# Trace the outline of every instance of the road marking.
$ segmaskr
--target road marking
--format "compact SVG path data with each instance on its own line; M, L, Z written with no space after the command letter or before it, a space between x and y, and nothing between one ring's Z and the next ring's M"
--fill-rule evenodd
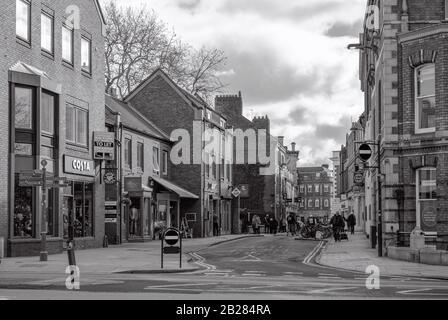
M263 261L259 258L253 255L255 254L253 253L250 254L244 257L239 260L235 260L233 261L242 262L259 262Z
M285 275L303 275L303 272L284 272Z
M229 275L229 273L212 273L208 272L210 273L203 273L207 276L217 276L228 277Z
M190 255L194 257L196 259L195 264L199 265L200 266L204 267L209 271L211 271L216 270L216 266L215 266L205 263L206 260L203 257L196 253L190 253Z
M187 284L177 284L167 285L149 286L144 288L144 290L159 289L164 289L169 287L172 288L181 287L185 287L194 286L192 287L201 286L217 285L220 283L205 283L201 284L195 283L191 283Z
M327 276L334 277L337 275L333 274L319 273L317 274L320 276Z
M333 280L338 280L343 278L340 277L335 277L323 276L319 276L318 279L322 279Z
M307 291L308 294L314 294L327 293L335 291L339 291L352 290L359 288L357 287L341 287L337 288L332 288L322 289Z
M242 274L242 276L249 277L265 277L266 275L267 274L262 274L248 273L244 273L246 274Z
M321 241L310 253L304 260L303 263L305 264L309 264L310 262L315 256L323 246L325 242L323 241Z

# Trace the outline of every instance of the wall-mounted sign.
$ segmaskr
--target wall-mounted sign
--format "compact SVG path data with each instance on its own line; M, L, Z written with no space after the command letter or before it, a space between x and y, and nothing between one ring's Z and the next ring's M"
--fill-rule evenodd
M113 184L117 183L117 179L116 172L118 171L114 170L106 170L104 174L103 179L105 183L105 184L109 185L113 185Z
M94 158L96 160L107 160L111 161L115 159L115 134L107 132L94 132L94 144L93 142Z
M67 173L77 175L87 176L91 177L95 177L95 165L94 161L90 160L82 159L69 156L64 156L64 172Z
M124 187L126 192L141 192L142 190L142 177L125 177L124 180Z
M241 197L243 199L248 199L250 196L250 192L249 185L247 184L243 184L239 186L239 188L241 192L240 198Z
M436 229L438 221L437 216L438 218L436 207L431 205L426 205L422 203L421 208L421 214L422 230L426 232L431 232L436 231Z

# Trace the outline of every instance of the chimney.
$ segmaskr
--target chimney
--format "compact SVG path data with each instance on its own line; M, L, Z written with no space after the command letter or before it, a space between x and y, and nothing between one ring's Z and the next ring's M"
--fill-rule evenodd
M215 110L225 115L238 115L242 116L243 114L243 106L242 95L240 91L237 95L224 95L216 96L215 99Z
M292 148L292 152L295 152L296 150L296 143L294 142L291 144Z
M279 144L282 146L284 146L284 136L279 136L278 139Z

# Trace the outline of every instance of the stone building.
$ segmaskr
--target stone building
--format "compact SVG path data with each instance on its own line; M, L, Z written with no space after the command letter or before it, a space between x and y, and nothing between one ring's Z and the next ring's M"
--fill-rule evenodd
M40 250L40 234L46 231L48 239L47 247L50 254L63 251L63 239L68 235L68 220L73 218L75 225L74 234L78 248L102 246L104 233L104 186L99 183L100 161L94 161L93 140L94 132L104 131L104 49L105 21L98 1L56 0L16 0L2 2L0 9L0 34L2 41L0 48L0 160L0 180L4 182L0 187L0 236L5 238L7 256L38 255ZM47 160L48 173L56 177L66 177L69 185L63 189L50 189L47 205L48 210L43 211L41 205L42 193L40 187L21 186L19 179L20 173L42 169L41 160Z
M446 73L448 65L447 46L448 28L446 22L448 18L448 2L444 0L423 1L419 0L370 0L365 21L372 21L372 15L378 14L374 24L367 24L360 38L360 44L354 46L361 49L360 74L362 89L365 94L365 112L366 116L365 139L371 143L380 145L380 163L376 162L377 153L368 164L371 168L380 166L382 175L378 177L378 169L368 170L366 174L366 194L368 210L372 223L377 224L382 220L383 242L384 253L392 253L395 247L410 247L416 250L426 246L446 250L448 241L448 142L448 93L446 89L448 80ZM379 203L383 210L379 211ZM378 203L378 193L381 197Z

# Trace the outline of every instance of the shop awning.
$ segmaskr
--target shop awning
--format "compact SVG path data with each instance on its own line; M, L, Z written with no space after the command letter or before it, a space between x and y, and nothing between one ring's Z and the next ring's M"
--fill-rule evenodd
M177 194L180 198L185 199L194 199L198 201L199 197L172 183L162 178L156 177L152 177L153 180L164 187L165 188Z

